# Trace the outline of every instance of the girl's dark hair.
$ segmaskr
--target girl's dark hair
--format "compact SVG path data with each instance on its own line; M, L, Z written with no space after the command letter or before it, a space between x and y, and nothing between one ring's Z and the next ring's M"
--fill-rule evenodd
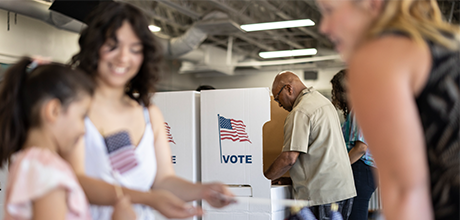
M83 73L60 64L53 64L41 65L32 70L28 70L28 65L32 63L31 58L25 57L6 71L2 82L0 86L0 168L8 161L12 154L22 149L23 145L26 140L28 130L41 125L40 114L41 104L48 99L59 99L65 110L72 101L78 100L83 94L93 95L95 86L93 81Z
M346 70L341 70L335 75L334 76L330 82L332 83L332 104L337 108L342 111L345 118L347 118L349 111L346 92L345 84Z
M109 38L117 42L116 32L122 25L124 21L129 22L133 30L142 43L144 60L136 76L127 83L125 90L127 95L138 102L148 106L150 103L150 95L156 91L155 86L159 79L160 62L162 59L162 52L161 47L149 29L147 19L139 9L127 3L115 2L104 2L99 5L88 15L87 20L88 27L84 29L79 39L80 52L72 57L71 64L82 69L94 79L98 73L97 72L98 62L100 58L99 53L101 47ZM134 93L139 93L135 97Z

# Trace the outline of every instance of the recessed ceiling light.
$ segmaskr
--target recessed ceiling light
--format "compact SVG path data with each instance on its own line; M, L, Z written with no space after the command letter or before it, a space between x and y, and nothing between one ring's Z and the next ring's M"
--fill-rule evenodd
M299 49L293 50L275 51L261 52L260 51L259 56L265 59L270 58L289 57L297 56L316 55L317 51L315 48L311 48L307 49Z
M161 28L157 26L153 25L150 25L148 26L151 32L157 32L161 31Z
M308 26L314 26L315 24L312 20L308 19L302 19L300 20L293 20L285 21L273 22L261 23L249 24L241 25L240 27L247 32L255 31L268 30L278 29L289 28L301 27Z

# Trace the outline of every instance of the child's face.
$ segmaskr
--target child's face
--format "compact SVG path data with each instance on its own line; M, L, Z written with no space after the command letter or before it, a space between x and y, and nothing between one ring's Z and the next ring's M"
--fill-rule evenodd
M84 134L85 130L84 120L86 116L91 103L91 97L88 95L81 95L78 100L74 101L68 105L66 109L62 108L58 117L53 127L53 131L56 141L58 145L58 153L62 155L67 153L71 151Z
M124 88L127 83L137 74L143 61L143 45L141 41L134 32L129 22L125 21L122 25L116 32L116 38L118 42L116 42L112 39L108 39L102 46L99 51L98 71L97 78L99 82L112 87L120 87Z

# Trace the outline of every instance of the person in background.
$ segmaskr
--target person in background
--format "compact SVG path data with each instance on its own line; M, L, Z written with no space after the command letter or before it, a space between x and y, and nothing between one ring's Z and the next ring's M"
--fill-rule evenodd
M460 28L444 21L436 0L363 0L359 1L349 0L334 1L324 0L316 0L322 15L320 29L335 45L337 50L348 64L349 93L351 104L379 169L379 184L381 191L385 219L423 220L428 219L445 220L460 219L460 121Z
M84 193L70 165L61 157L72 153L78 140L82 137L85 131L84 124L84 119L88 111L94 91L94 84L86 75L59 64L47 64L43 61L37 60L33 62L31 58L25 57L6 71L0 90L0 164L2 168L9 164L9 169L4 212L4 219L9 220L17 219L58 220L86 220L91 219L88 203ZM112 219L134 220L136 216L130 206L129 198L125 196L118 199ZM44 64L36 67L40 63Z
M289 170L293 185L294 199L309 200L311 203L311 210L318 220L327 220L331 218L331 203L337 203L343 219L347 220L351 210L353 199L356 195L351 167L336 110L329 100L311 88L307 88L296 74L288 71L283 71L276 76L272 86L272 93L279 106L290 112L285 119L284 130L284 140L282 152L265 172L265 176L272 180L277 179Z
M101 220L108 219L112 212L111 205L115 203L116 196L113 184L123 186L123 194L129 194L138 218L143 220L154 219L152 207L168 218L184 218L202 214L200 207L194 207L184 202L203 199L215 207L221 207L230 203L232 195L224 184L218 183L194 184L176 176L170 159L171 155L161 112L150 100L159 78L159 69L162 51L148 27L148 23L142 12L137 8L127 3L117 2L103 2L87 16L88 25L79 38L80 51L72 58L72 64L89 75L96 83L94 99L85 121L86 133L84 137L85 141L77 149L78 153L67 159L73 166L91 204L91 211L93 218Z
M361 131L357 123L354 113L348 104L347 97L346 74L346 70L341 70L331 79L332 89L332 104L337 108L343 112L344 117L346 120L342 126L342 130L347 148L350 161L352 168L354 181L357 194L353 201L353 205L349 220L368 220L368 209L369 201L376 188L376 182L373 175L377 175L374 162Z
M212 90L216 89L212 86L208 85L199 85L201 86L197 87L196 91L200 92L202 90Z

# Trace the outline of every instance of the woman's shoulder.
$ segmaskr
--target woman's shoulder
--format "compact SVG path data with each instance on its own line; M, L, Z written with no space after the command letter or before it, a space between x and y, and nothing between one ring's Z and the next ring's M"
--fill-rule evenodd
M151 103L147 108L148 108L149 116L150 116L150 120L154 128L155 131L157 126L164 126L164 119L161 111L159 107Z
M148 107L147 107L151 117L153 118L157 117L161 117L162 119L162 113L158 106L155 106L157 105L151 103Z
M420 53L429 54L429 49L428 45L424 42L417 42L405 36L401 35L385 35L380 37L368 40L361 44L357 49L353 57L352 56L352 61L365 59L366 60L376 59L376 60L384 62L404 62L411 59L415 59L420 58Z
M375 80L386 79L390 81L393 79L408 82L415 94L423 84L428 75L431 65L431 55L430 50L426 42L417 42L405 36L399 35L385 35L371 40L362 44L356 51L351 58L349 63L350 75L350 79L359 77L363 80L362 82Z

